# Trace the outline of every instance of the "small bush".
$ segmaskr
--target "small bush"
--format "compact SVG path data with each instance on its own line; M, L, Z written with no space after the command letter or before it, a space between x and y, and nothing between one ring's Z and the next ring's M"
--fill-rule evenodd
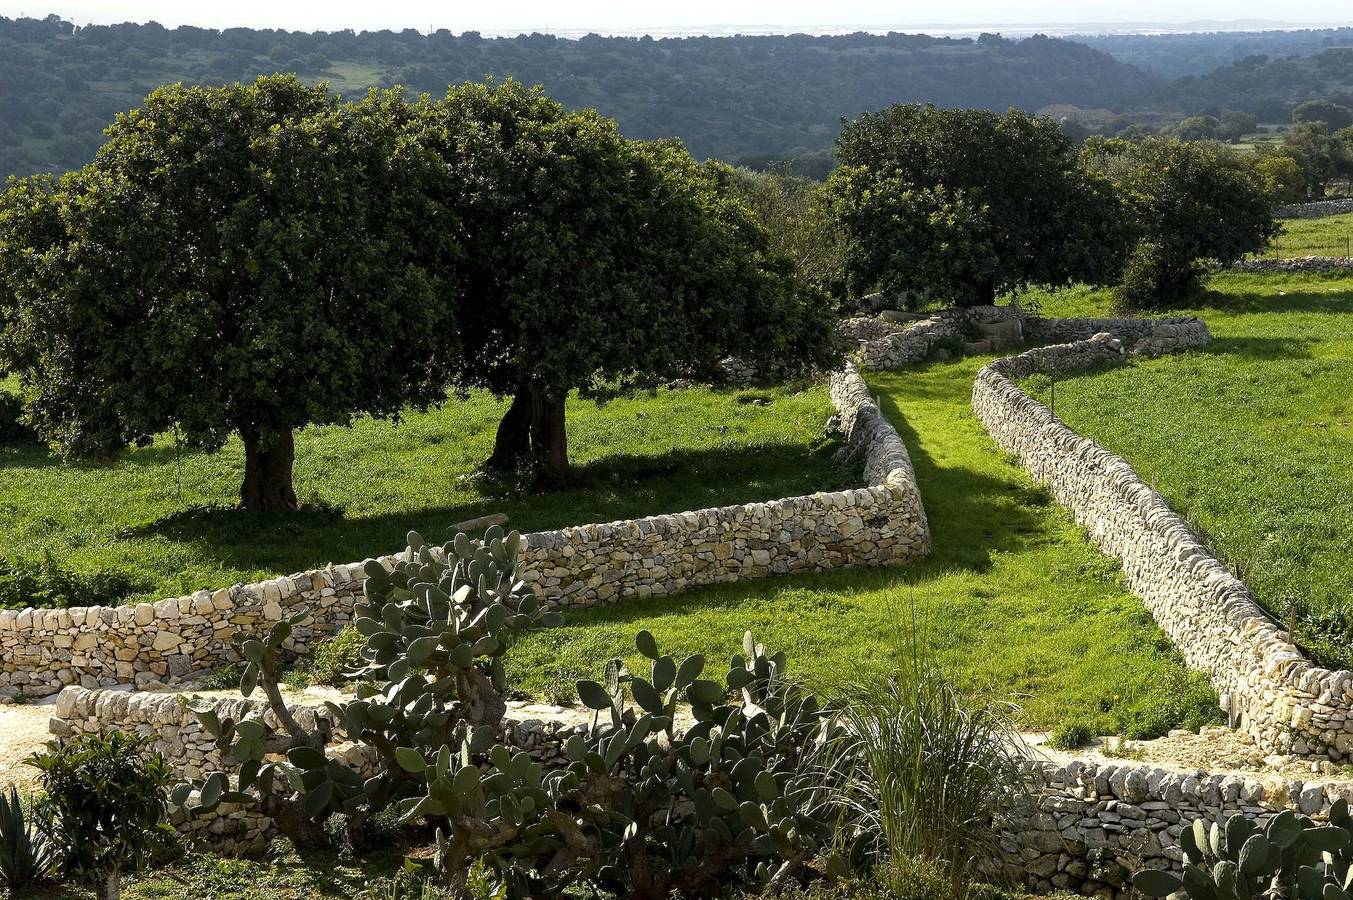
M1048 742L1049 746L1059 750L1068 751L1079 749L1088 745L1094 740L1095 736L1092 725L1080 719L1072 719L1059 724L1050 734Z
M23 407L20 398L11 393L0 390L0 446L15 446L38 443L39 437L36 432L22 420Z
M26 814L16 789L11 785L8 797L0 793L0 885L11 895L47 880L54 872L59 861L58 849L48 836L49 828L44 828L40 813L36 815Z
M1125 267L1121 283L1113 290L1114 307L1121 311L1155 310L1179 307L1202 292L1199 268L1190 263L1181 268L1171 263L1169 252L1159 243L1144 241L1134 249Z
M167 786L172 776L168 765L160 754L145 750L145 739L115 731L108 734L87 734L71 742L55 741L26 761L38 770L53 826L51 835L60 843L64 872L92 884L100 900L118 897L121 877L147 861L154 852L170 849L178 839L173 828L164 822L168 803Z
M122 571L77 572L59 563L48 553L39 561L0 559L0 608L59 608L101 605L115 605L133 594L149 589L150 582Z
M229 690L237 688L245 668L245 663L233 663L217 667L195 681L195 687L200 690Z
M361 662L360 652L366 640L352 625L348 625L332 637L318 643L311 655L285 676L284 684L299 691L313 684L339 686L350 680L347 673ZM233 683L224 686L234 687L240 682L237 676Z

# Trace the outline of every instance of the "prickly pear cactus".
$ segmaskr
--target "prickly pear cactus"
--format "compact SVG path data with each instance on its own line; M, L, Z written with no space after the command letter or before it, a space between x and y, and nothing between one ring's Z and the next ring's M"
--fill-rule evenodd
M1180 833L1180 845L1186 858L1182 875L1158 870L1140 871L1133 876L1132 885L1146 897L1185 897L1202 900L1349 900L1353 890L1350 848L1353 844L1353 824L1346 801L1338 800L1331 807L1328 825L1318 825L1308 818L1286 810L1271 818L1262 830L1250 819L1237 815L1228 819L1223 827L1215 822L1210 827L1198 819Z
M606 683L584 681L577 684L581 701L594 711L594 726L586 736L574 735L566 745L569 767L546 778L551 811L526 836L539 844L521 848L542 878L533 887L550 895L569 883L589 882L628 897L702 896L735 879L782 880L811 858L825 857L836 830L819 808L819 780L809 776L804 761L814 743L826 739L832 726L814 698L784 679L784 654L771 655L749 635L722 679L705 678L705 658L696 654L680 662L660 652L651 634L641 631L635 643L652 664L646 678L629 674L617 661L608 666ZM694 722L682 731L676 727L679 707L687 704ZM629 687L637 709L625 705L623 687Z
M364 599L355 607L355 626L364 638L355 700L326 704L333 721L374 760L374 772L360 772L323 752L329 735L302 729L288 711L280 693L278 652L303 613L274 627L265 640L245 639L237 645L247 664L240 687L246 698L262 685L281 730L272 729L260 715L237 722L220 720L208 704L192 704L189 708L240 768L235 787L225 772L210 772L201 783L180 785L171 799L191 812L210 811L222 802L262 801L266 812L313 837L314 826L331 814L344 813L353 829L394 802L423 795L428 783L413 758L433 759L444 746L461 747L463 734L472 734L476 747L496 737L504 713L506 685L502 662L508 632L559 624L560 614L546 611L514 574L521 535L493 527L478 541L462 533L438 548L410 531L407 548L389 568L372 559L365 564ZM267 755L285 750L286 762L268 762Z

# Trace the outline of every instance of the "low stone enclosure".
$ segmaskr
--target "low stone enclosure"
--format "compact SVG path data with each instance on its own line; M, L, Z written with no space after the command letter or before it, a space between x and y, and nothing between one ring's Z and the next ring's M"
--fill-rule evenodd
M1254 273L1273 272L1302 273L1317 273L1353 270L1353 257L1343 256L1308 256L1280 259L1257 259L1240 261L1229 267L1230 271Z
M1071 430L1018 384L1037 372L1059 377L1122 361L1128 354L1153 355L1198 349L1211 341L1200 319L1043 319L1007 309L981 308L965 313L852 321L845 327L867 361L933 357L1025 341L1056 342L992 362L977 373L972 410L997 443L1072 512L1101 550L1121 561L1126 580L1191 666L1209 674L1234 725L1267 753L1353 760L1353 673L1318 669L1268 617L1244 584L1226 570L1184 520L1120 458ZM678 590L697 584L815 568L904 561L928 550L929 536L906 449L853 366L831 379L838 426L863 462L865 489L527 536L523 564L537 590L557 605L585 605ZM1338 798L1353 798L1353 783L1195 770L1136 763L1041 758L1036 752L1028 762L1031 796L1001 834L1000 853L986 868L1038 890L1069 889L1096 896L1130 898L1127 875L1140 868L1179 868L1179 831L1194 817L1213 821L1240 813L1262 818L1288 808L1319 817ZM116 632L117 622L137 623L146 607L86 613L78 635L153 635L122 646L154 647L164 623L194 618L192 631L179 626L151 659L166 668L200 668L219 658L225 631L268 622L303 604L321 609L301 643L344 620L357 587L357 566L332 569L153 605L150 626ZM60 735L115 728L145 734L178 768L195 775L224 761L177 695L70 686L59 697L52 729ZM178 826L222 851L257 850L269 824L245 809L223 806L216 815ZM503 738L547 765L558 764L560 744L580 725L567 717L510 715ZM55 611L57 628L42 624L43 648L55 649L62 612L76 620L76 611ZM19 626L15 616L0 621L0 641L9 653ZM85 659L78 682L108 683ZM44 670L49 673L74 670L74 652ZM251 701L228 700L222 713L239 715ZM322 708L300 707L301 716L327 716ZM335 752L344 753L341 729L334 727Z
M1274 211L1276 216L1282 218L1313 219L1353 213L1353 199L1336 199L1281 206Z
M1066 427L1047 407L1025 394L1015 382L1036 372L1064 375L1122 356L1122 342L1105 334L1088 340L1033 350L987 365L976 377L972 404L975 415L1002 449L1016 455L1035 480L1048 486L1105 553L1120 560L1129 588L1141 598L1192 668L1208 672L1234 725L1249 734L1264 751L1326 757L1339 761L1353 756L1353 672L1324 670L1311 662L1264 612L1248 588L1219 562L1198 535L1124 460ZM1200 346L1210 340L1205 325L1196 319L1173 323L1175 347Z
M929 528L905 444L880 412L858 370L849 365L830 379L835 422L850 454L863 468L864 487L603 524L590 524L524 535L518 575L552 606L577 607L677 593L699 585L753 579L793 572L907 563L926 554L931 546ZM261 633L280 619L306 608L312 616L296 629L287 649L300 656L318 639L345 625L362 585L361 563L354 562L267 581L130 606L0 611L0 693L36 697L54 694L66 685L143 687L154 682L178 680L235 659L230 639L237 632Z

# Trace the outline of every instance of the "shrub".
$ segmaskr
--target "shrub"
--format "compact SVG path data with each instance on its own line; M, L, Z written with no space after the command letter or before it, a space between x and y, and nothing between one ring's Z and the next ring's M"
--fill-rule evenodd
M1170 259L1161 244L1150 241L1143 241L1135 247L1124 270L1122 281L1114 290L1113 297L1115 309L1126 311L1167 309L1196 297L1202 291L1201 270L1191 262L1183 267L1172 267Z
M22 420L23 407L19 397L0 389L0 447L37 443L38 434Z
M166 789L172 775L163 757L144 748L145 739L115 731L108 734L87 734L71 742L53 741L26 761L38 770L52 818L52 835L60 844L64 871L92 884L99 900L118 898L122 873L138 868L155 851L172 846L177 834L164 820L168 801Z
M1095 736L1092 725L1080 719L1071 719L1060 724L1053 730L1049 737L1048 743L1052 748L1067 751L1079 749L1091 744Z
M365 642L363 635L349 624L332 637L318 643L309 658L288 673L286 679L287 686L300 690L313 684L338 686L349 681L351 671L362 663L360 652ZM233 683L238 684L238 676Z
M962 897L971 876L973 861L994 855L998 828L1013 803L1025 792L1019 737L1005 708L962 695L933 664L920 659L898 676L852 689L840 704L848 731L857 736L856 752L860 767L849 787L851 802L866 823L864 830L879 834L886 850L892 857L929 859L938 866L953 898Z
M63 608L79 606L115 605L127 597L149 587L150 582L122 571L77 572L60 564L48 553L39 561L21 560L11 561L0 558L0 608Z
M41 823L25 813L15 787L11 785L8 797L0 793L0 884L11 894L27 889L45 880L53 874L59 861L58 849Z

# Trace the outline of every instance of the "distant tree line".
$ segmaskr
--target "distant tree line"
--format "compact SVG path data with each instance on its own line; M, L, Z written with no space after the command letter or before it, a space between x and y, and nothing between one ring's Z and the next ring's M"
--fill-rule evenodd
M0 175L76 169L102 144L102 129L156 87L168 83L220 85L274 73L294 73L309 84L326 80L338 91L358 95L370 87L403 86L411 99L423 91L439 96L451 85L492 76L540 85L569 109L594 108L618 121L622 134L639 139L679 137L697 158L716 157L760 168L791 165L798 174L825 179L841 120L895 103L930 102L943 107L1040 110L1056 106L1126 114L1085 131L1132 138L1135 123L1177 120L1181 115L1217 118L1216 138L1231 139L1249 115L1268 123L1287 121L1295 105L1313 99L1353 106L1353 49L1339 49L1342 30L1287 36L1194 35L1084 39L1102 48L1153 48L1171 57L1197 58L1200 46L1222 48L1221 69L1170 81L1079 42L1038 36L1016 41L988 33L974 39L888 34L701 37L660 39L588 36L575 41L542 34L490 39L474 33L400 31L308 33L261 29L165 28L155 23L79 27L52 15L44 19L0 19ZM1161 69L1159 54L1127 54ZM1073 137L1083 136L1079 120L1065 122ZM1246 46L1260 52L1231 61ZM1315 53L1290 59L1278 53Z
M487 39L475 33L401 31L310 33L234 28L220 31L191 27L167 29L155 23L80 27L50 15L44 20L0 18L0 175L78 168L91 158L114 114L138 103L153 88L168 83L223 84L278 72L295 73L308 82L330 80L336 89L360 94L368 87L405 86L411 97L422 91L440 96L449 85L494 76L542 86L569 109L593 108L616 119L627 138L679 137L697 157L791 156L829 149L843 118L899 101L930 101L947 106L1037 109L1059 101L1087 107L1123 108L1153 78L1081 43L1037 37L1013 42L990 34L976 40L903 34L655 39L586 37L572 41L539 34Z

